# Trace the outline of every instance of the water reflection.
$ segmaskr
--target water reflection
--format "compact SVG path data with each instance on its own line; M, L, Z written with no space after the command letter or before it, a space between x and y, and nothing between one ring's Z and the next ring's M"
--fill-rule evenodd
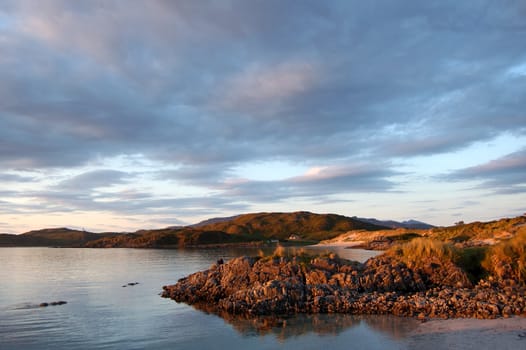
M0 349L7 349L151 349L270 349L274 348L319 349L330 343L331 349L348 349L351 342L354 348L373 349L400 348L400 342L393 338L403 334L402 320L377 319L347 315L301 315L294 317L258 317L249 318L229 315L213 314L205 308L205 313L160 297L158 293L163 284L174 283L180 278L207 268L219 258L228 260L241 255L258 256L258 249L145 250L133 249L94 249L0 248L0 282ZM67 301L63 306L37 307L40 302ZM122 288L123 282L140 281L138 286ZM347 250L359 254L361 250Z
M302 314L287 316L278 316L272 315L266 316L234 315L223 311L219 311L206 304L197 304L192 307L208 314L213 314L221 318L233 327L237 332L246 337L251 337L271 335L277 339L283 341L289 338L313 333L319 336L336 336L352 328L359 327L365 327L381 333L392 339L403 339L421 323L413 318L406 318L389 315L361 315L339 314Z

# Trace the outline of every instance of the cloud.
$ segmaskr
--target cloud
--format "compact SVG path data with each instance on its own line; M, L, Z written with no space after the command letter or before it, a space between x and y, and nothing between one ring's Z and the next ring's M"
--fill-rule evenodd
M57 186L58 189L65 190L79 190L83 191L87 190L91 190L103 187L109 187L116 184L126 183L128 178L130 178L130 174L121 171L104 169L86 172L81 174L60 182Z
M425 2L301 1L148 1L131 3L100 1L44 1L6 0L0 6L0 165L7 175L23 170L51 173L69 170L73 175L101 160L137 154L156 165L155 171L183 184L197 186L211 196L232 195L233 200L214 199L210 204L223 208L239 207L235 200L305 198L357 192L393 191L399 185L393 178L400 158L428 156L459 151L471 145L489 141L503 135L526 136L526 81L524 77L524 41L526 6L520 2L493 3L484 0L465 2ZM60 203L81 207L118 209L93 198L102 195L105 184L125 185L131 178L108 166L107 172L85 174L61 184L63 188L41 189ZM249 163L275 161L308 166L331 164L319 173L272 182L253 181L233 182L237 175L232 170ZM157 208L164 199L155 198L136 200ZM187 210L208 210L206 197ZM364 174L358 174L349 164L361 164ZM513 190L521 190L519 174L513 182ZM500 181L498 177L486 174L483 181ZM1 182L24 180L4 177Z
M280 113L279 108L281 103L285 103L291 98L298 96L311 89L316 83L318 73L313 65L303 62L290 61L277 64L270 67L259 67L261 66L248 67L243 71L232 77L227 81L218 98L219 103L226 108L243 113L255 113L259 114L262 112L267 115L273 113Z
M229 165L225 164L213 164L209 165L190 165L181 167L177 169L159 171L154 174L155 178L162 181L171 181L194 186L211 187L217 186L227 179L230 173Z
M526 148L521 150L483 164L459 170L445 176L447 179L460 181L475 180L482 180L481 187L488 189L501 194L514 194L526 192Z
M246 205L234 203L230 200L221 198L216 196L172 197L159 198L147 193L134 193L126 191L109 194L100 194L95 196L87 195L78 192L48 191L37 192L30 195L41 202L45 210L49 210L65 212L72 211L92 211L107 212L119 215L157 215L172 216L175 221L179 217L192 217L204 215L212 215L220 213L224 211L242 211L248 207Z
M15 183L21 183L30 182L35 179L34 178L29 176L25 176L17 174L7 173L0 173L0 182ZM2 194L1 190L0 192L0 196Z
M237 180L227 181L220 187L223 192L220 196L253 202L265 202L269 203L288 199L301 198L323 199L324 202L331 202L330 196L335 195L366 192L381 192L390 190L396 185L388 178L397 174L388 168L380 166L369 166L359 164L340 167L340 166L318 167L312 168L303 175L275 181L254 181L241 179ZM335 199L337 203L341 199Z
M525 133L516 124L524 118L525 81L506 72L524 63L520 45L507 44L520 39L520 3L516 11L493 6L455 5L412 4L405 6L383 5L382 9L358 3L320 4L312 1L302 4L270 2L250 4L234 1L230 5L157 2L153 1L122 7L117 3L97 2L75 5L57 0L36 5L18 0L2 7L5 15L13 19L4 34L0 67L3 76L1 125L3 142L0 162L9 166L68 166L85 164L101 154L108 156L137 152L173 163L236 162L280 156L299 159L353 156L375 152L377 157L389 157L385 150L395 150L394 155L431 154L461 148L473 142L511 131ZM416 125L420 126L414 147L404 145ZM394 124L406 130L401 138L388 132ZM366 144L371 134L385 146ZM452 129L465 131L448 138ZM297 13L293 19L283 13ZM430 123L418 124L424 117Z

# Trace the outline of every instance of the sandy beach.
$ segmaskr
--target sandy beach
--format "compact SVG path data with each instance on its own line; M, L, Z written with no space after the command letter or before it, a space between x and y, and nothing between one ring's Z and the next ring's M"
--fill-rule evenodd
M327 241L323 241L317 244L316 244L312 246L325 247L353 247L361 245L367 242L365 241L353 241L342 239L332 239L334 240Z
M510 318L492 319L491 320L467 319L431 320L420 324L415 330L408 335L407 342L408 349L475 349L479 350L488 349L497 349L501 350L508 349L526 349L526 317L514 317Z

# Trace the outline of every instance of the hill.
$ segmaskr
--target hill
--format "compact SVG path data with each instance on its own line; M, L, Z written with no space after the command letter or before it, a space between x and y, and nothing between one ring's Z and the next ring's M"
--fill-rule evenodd
M210 245L255 242L264 242L270 240L286 240L315 242L333 237L350 230L377 230L385 228L340 215L330 214L316 214L308 212L296 212L292 213L263 213L247 214L224 218L213 218L188 227L171 227L154 230L140 230L133 233L118 234L114 233L99 234L65 228L56 228L31 231L20 235L0 235L0 246L47 246L70 247L121 247L144 248L169 248Z
M142 230L132 233L111 237L107 237L86 243L86 247L120 247L143 248L179 248L193 246L200 246L230 244L242 244L275 240L310 241L314 243L325 237L333 237L351 229L373 230L383 228L342 216L333 214L315 214L307 212L296 212L294 213L263 213L247 214L224 218L213 218L185 228L168 228L156 230Z
M129 248L180 248L196 246L219 245L237 243L245 243L254 241L254 237L248 237L244 235L233 235L220 231L195 229L193 228L165 228L167 229L147 230L143 230L132 233L124 234L112 237L106 237L86 243L85 247L96 248L120 248L124 247Z
M213 230L222 231L231 234L241 234L263 239L272 239L287 240L292 237L296 240L305 240L318 241L335 237L345 232L352 230L362 230L373 231L387 228L384 227L360 221L356 219L334 214L318 214L302 211L301 212L285 213L257 213L240 215L230 220L199 226L204 230Z
M517 233L526 231L526 216L508 218L487 222L460 223L450 227L434 227L429 229L391 228L362 221L357 218L331 214L318 214L303 211L288 213L258 213L246 214L225 218L217 218L206 220L196 225L185 227L171 227L153 230L142 230L131 233L95 233L65 228L53 228L31 231L20 235L0 234L0 246L42 246L65 247L122 247L145 248L179 248L183 247L231 244L243 244L273 240L309 243L352 243L361 242L364 248L384 250L395 244L419 237L427 237L453 244L460 247L487 246L515 237Z
M514 236L521 231L526 231L526 215L513 218L506 218L485 222L474 222L465 224L461 222L453 226L445 227L438 227L431 229L427 235L440 241L456 243L460 245L492 245L499 241L508 239Z
M337 243L354 244L359 244L355 247L384 250L395 244L421 237L428 237L440 241L454 244L458 247L489 246L509 239L526 230L526 215L513 218L507 218L486 222L460 223L452 226L444 227L434 227L430 229L415 229L401 228L385 230L380 230L373 232L366 232L362 230L356 230L347 232L332 239L321 242L324 244L333 244Z
M19 235L9 234L4 234L0 235L0 246L46 246L69 247L83 247L87 242L98 239L102 237L107 237L117 235L114 233L101 233L99 234L85 231L75 230L67 228L47 228L49 229L34 230Z

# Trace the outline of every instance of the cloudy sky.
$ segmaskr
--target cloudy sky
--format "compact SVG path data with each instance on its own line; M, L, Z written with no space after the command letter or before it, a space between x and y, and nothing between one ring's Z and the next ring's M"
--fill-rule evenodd
M65 226L96 231L120 231L192 223L211 217L258 211L307 211L400 220L412 218L438 225L519 215L526 211L526 2L519 0L489 1L297 1L293 0L55 1L2 0L0 8L0 232L16 233L42 227Z

